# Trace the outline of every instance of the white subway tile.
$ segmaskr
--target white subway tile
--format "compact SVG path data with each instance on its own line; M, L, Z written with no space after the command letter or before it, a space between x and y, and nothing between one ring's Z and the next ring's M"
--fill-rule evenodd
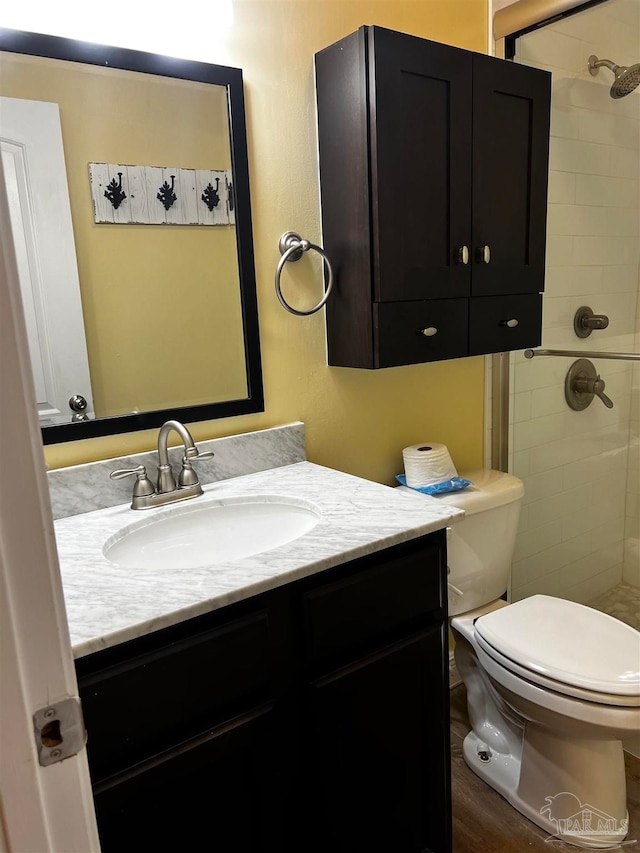
M549 171L548 192L548 199L549 203L573 204L575 200L575 174L568 172L558 171L553 169Z
M550 130L551 136L565 138L578 139L580 130L579 117L579 113L577 109L570 104L563 104L556 96L552 100L552 104L550 120Z
M514 423L531 419L531 392L521 392L514 395L514 402L513 421Z
M581 487L550 496L529 504L529 516L531 527L541 526L554 520L584 509L589 505L591 497L590 489Z
M637 119L621 116L615 113L608 113L590 110L581 110L578 118L579 124L579 138L587 141L637 150L640 139L640 123Z
M574 238L570 236L558 236L552 235L547 238L546 249L546 261L551 266L565 267L573 265L574 260Z
M536 389L530 392L531 396L531 409L536 417L541 417L553 414L564 413L567 405L564 393L564 389L562 385L557 385L546 388Z
M529 474L524 480L525 496L522 504L525 505L544 498L551 495L556 495L564 491L563 477L561 467L550 471L541 472Z
M514 560L518 561L534 555L559 543L562 541L562 524L560 520L556 520L548 524L520 533L517 538L516 547L514 553Z
M640 158L637 150L626 148L620 148L616 147L610 149L611 156L609 169L608 173L614 176L624 177L637 180L640 175Z
M543 63L561 69L571 71L580 71L582 62L580 41L574 37L555 32L549 28L545 28L538 31L535 38L523 38L520 46L519 55L524 64L537 63Z
M558 137L551 137L550 142L549 161L550 169L580 174L608 175L611 168L611 146L590 141L570 139Z
M549 234L560 235L599 235L613 233L608 228L609 211L599 206L553 204L549 203L547 217L547 230Z
M632 265L637 263L640 243L637 238L629 237L597 236L589 237L577 236L573 238L573 248L576 260L581 264L601 266L626 265Z
M585 205L620 207L632 207L637 205L638 193L638 185L637 181L601 174L576 174L576 204Z

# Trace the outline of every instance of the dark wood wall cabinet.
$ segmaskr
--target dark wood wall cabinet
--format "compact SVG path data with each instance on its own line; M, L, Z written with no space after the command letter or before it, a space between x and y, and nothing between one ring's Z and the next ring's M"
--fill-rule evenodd
M519 349L540 344L544 272L551 75L546 72L374 26L366 26L316 54L316 73L323 244L336 272L335 289L327 304L329 365L377 368Z
M276 850L282 853L449 853L451 846L445 532L439 531L78 660L76 665L88 739L87 745L102 853L205 851L236 853Z

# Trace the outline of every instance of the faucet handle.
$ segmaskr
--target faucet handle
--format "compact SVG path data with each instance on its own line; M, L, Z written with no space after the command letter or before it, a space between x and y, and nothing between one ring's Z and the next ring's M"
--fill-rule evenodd
M197 445L193 444L194 445L185 448L185 454L182 460L186 459L190 460L212 458L215 454L211 451L200 451Z
M178 483L179 487L191 486L199 484L199 479L192 467L191 463L211 458L215 455L213 451L203 451L190 456L188 450L182 458L182 469L179 476Z
M213 451L201 451L195 456L190 459L190 461L198 461L206 459L213 458L215 455Z
M137 479L134 485L133 493L134 497L147 496L153 494L155 490L154 486L147 476L145 466L141 465L131 469L119 469L110 472L109 477L114 480L136 475Z

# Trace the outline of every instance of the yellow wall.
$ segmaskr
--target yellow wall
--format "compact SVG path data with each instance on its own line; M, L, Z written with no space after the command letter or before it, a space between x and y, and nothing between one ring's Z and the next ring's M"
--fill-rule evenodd
M372 371L327 367L323 312L303 319L284 312L273 290L273 275L279 257L277 245L280 234L292 228L313 241L321 241L313 64L314 53L364 24L375 24L474 50L485 51L487 33L486 0L386 0L382 2L334 0L242 0L234 3L235 22L223 45L224 54L216 55L216 40L212 40L211 60L244 68L252 205L266 408L263 414L194 424L191 428L196 439L227 435L299 420L306 423L308 457L312 461L390 484L402 469L402 447L424 440L446 442L458 468L482 465L484 361L482 357ZM149 449L155 445L157 430L46 447L47 462L55 467ZM311 299L321 293L318 271L307 258L286 272L289 299Z

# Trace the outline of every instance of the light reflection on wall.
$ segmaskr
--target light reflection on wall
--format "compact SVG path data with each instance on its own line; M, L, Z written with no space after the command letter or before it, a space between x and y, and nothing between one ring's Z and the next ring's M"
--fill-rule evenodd
M216 50L216 39L233 25L233 11L232 0L210 0L205 5L198 0L181 0L180 14L176 14L175 5L164 0L154 3L152 14L148 3L137 0L110 0L108 8L99 14L78 14L78 0L59 0L55 3L45 0L27 0L21 3L5 3L0 14L0 26L8 28L78 39L194 60L210 62L222 62L221 57L212 55Z

